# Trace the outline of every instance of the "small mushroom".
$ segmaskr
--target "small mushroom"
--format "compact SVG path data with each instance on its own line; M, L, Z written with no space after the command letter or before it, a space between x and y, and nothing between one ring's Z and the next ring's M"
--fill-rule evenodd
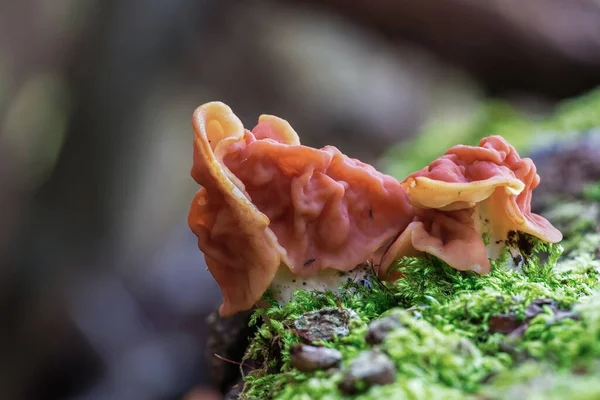
M539 185L540 178L532 161L527 158L521 158L513 147L500 136L491 136L481 140L479 147L459 145L452 148L441 157L422 170L407 177L402 183L415 210L416 218L388 249L382 259L380 271L385 278L387 268L397 259L403 256L422 252L434 255L458 270L471 270L481 274L490 271L489 259L496 259L507 243L510 232L522 232L552 243L560 241L562 237L561 233L542 217L531 212L531 199L533 190ZM520 259L514 253L515 261Z

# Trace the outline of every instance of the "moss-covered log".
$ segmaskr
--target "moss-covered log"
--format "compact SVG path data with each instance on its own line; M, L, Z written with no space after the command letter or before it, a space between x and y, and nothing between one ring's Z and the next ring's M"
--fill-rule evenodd
M236 388L240 399L438 399L502 399L517 398L540 399L585 399L600 398L600 280L599 177L586 171L577 188L571 184L572 174L547 176L541 169L543 200L533 206L562 231L565 240L559 245L548 244L523 234L516 234L514 240L525 260L518 269L506 267L511 256L507 249L501 258L493 262L491 273L484 275L457 271L433 256L401 258L395 266L404 276L395 282L381 283L374 274L369 279L349 280L336 292L296 291L291 301L281 306L268 291L264 297L264 307L254 311L249 323L255 329L242 361L243 378ZM523 133L550 129L552 137L560 137L556 131L572 132L569 149L559 144L535 153L536 163L549 170L557 166L551 161L561 154L579 168L586 168L578 151L590 152L589 139L599 134L589 127L600 126L600 115L591 116L592 103L598 105L598 94L594 93L561 109L555 118L540 122L508 121L505 126L496 121L483 124L514 129L515 137ZM557 181L544 187L544 179L563 180L564 185ZM585 128L580 134L573 133L572 127ZM319 351L314 348L324 347L336 351ZM479 131L479 126L470 131L475 137Z

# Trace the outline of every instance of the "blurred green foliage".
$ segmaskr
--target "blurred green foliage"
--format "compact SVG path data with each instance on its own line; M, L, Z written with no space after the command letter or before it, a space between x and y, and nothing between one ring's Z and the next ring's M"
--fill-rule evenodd
M495 134L503 136L520 152L526 153L536 143L549 143L559 138L567 137L592 128L600 126L600 87L578 98L565 101L557 106L551 116L540 118L529 117L504 101L493 99L483 102L473 114L460 120L437 120L426 123L424 128L412 139L391 148L385 155L383 161L386 172L399 179L426 166L432 161L443 154L447 149L457 144L477 145L481 138Z
M68 120L72 107L68 85L61 76L53 73L39 73L29 78L19 89L10 101L5 120L0 125L0 143L6 146L17 162L16 172L23 185L31 189L42 183L50 175L58 160L67 132ZM0 92L3 86L0 80Z

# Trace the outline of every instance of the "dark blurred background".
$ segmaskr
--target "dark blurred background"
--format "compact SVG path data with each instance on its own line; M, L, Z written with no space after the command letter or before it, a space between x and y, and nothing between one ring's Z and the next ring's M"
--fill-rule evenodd
M249 128L263 112L289 119L306 145L334 144L347 154L380 166L381 157L393 144L412 139L428 126L439 121L455 122L474 114L486 99L500 99L526 115L548 115L559 101L588 92L600 84L600 2L593 0L457 0L407 1L331 0L308 1L158 0L0 0L0 399L177 399L194 387L209 384L205 359L206 317L221 302L221 294L208 273L186 221L189 204L197 187L189 175L192 133L190 123L193 110L205 101L220 100L229 104Z

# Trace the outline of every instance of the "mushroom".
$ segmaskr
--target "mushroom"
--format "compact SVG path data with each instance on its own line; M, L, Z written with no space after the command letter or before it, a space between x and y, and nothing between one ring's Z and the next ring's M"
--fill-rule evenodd
M481 140L479 147L460 145L451 148L441 157L425 168L407 177L402 183L415 210L415 219L397 238L382 257L380 272L382 276L386 276L388 267L396 260L406 255L413 255L423 252L436 256L458 270L471 270L481 274L490 271L490 259L496 259L508 242L510 232L522 232L551 243L562 241L562 234L544 218L531 212L531 193L539 184L540 178L531 159L527 158L521 159L515 149L500 136L491 136Z
M221 315L228 316L250 308L258 301L279 273L289 277L313 277L331 270L348 271L367 260L378 260L394 238L408 226L414 216L405 191L400 182L357 160L348 158L333 146L316 149L301 145L297 134L285 120L264 114L252 131L247 131L229 107L219 102L211 102L199 107L194 113L193 126L195 134L192 176L202 188L196 193L190 208L188 221L191 229L198 238L198 246L204 253L208 268L223 292L224 302L219 311Z

